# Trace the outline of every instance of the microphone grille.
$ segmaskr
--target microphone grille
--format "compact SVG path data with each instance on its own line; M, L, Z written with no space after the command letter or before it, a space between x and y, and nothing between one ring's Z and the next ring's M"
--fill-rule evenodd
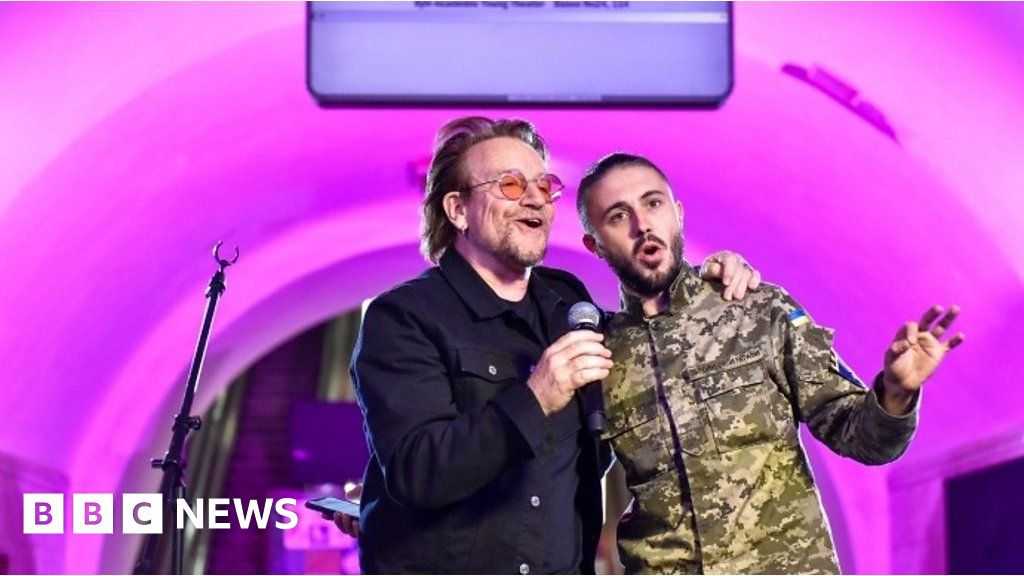
M591 303L586 301L574 304L570 309L568 313L568 320L569 324L573 329L582 328L592 329L596 331L600 326L601 314L597 307Z

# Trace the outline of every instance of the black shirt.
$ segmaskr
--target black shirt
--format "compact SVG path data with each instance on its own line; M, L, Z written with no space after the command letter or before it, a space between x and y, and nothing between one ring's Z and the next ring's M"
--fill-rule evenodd
M578 435L582 429L582 407L577 398L563 410L548 416L554 446L551 454L543 456L537 464L542 488L530 495L530 504L535 510L524 524L524 542L543 542L549 557L539 566L528 564L535 573L539 570L548 573L573 573L579 570L581 543L581 522L573 504L578 482L574 471L580 451ZM528 372L532 373L535 363L553 340L549 340L536 295L538 284L533 282L525 298L517 302L502 301L506 307L509 328L526 338L523 342L516 338L516 364L529 363Z
M593 442L582 429L578 402L548 418L525 383L545 348L567 331L567 308L590 297L578 279L564 272L537 267L532 270L527 298L517 304L501 300L454 249L449 249L435 268L375 299L368 307L353 361L353 379L363 412L371 457L364 480L360 543L362 567L366 573L522 573L591 572L601 518L600 488Z

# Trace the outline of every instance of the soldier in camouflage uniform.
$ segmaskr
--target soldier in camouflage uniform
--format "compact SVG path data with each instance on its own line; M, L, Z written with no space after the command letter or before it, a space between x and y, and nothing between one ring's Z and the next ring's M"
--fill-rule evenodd
M607 418L606 436L625 469L628 487L634 497L632 509L618 525L620 556L629 573L835 573L839 570L829 529L797 431L800 423L836 453L869 464L883 464L898 458L906 449L917 425L919 389L947 351L964 340L961 333L946 342L938 342L957 314L956 306L944 315L938 306L928 311L919 323L904 324L885 356L885 367L868 388L841 363L833 349L833 331L817 325L782 288L765 285L739 302L724 300L722 283L704 281L682 261L682 207L674 198L662 171L642 157L614 153L593 166L579 187L579 204L587 248L610 263L622 282L623 309L610 320L606 341L615 364L604 384Z

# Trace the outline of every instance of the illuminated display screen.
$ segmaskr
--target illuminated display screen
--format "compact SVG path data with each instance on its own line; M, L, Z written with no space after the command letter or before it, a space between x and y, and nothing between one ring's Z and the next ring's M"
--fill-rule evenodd
M732 41L731 8L724 2L311 2L308 11L308 81L311 92L322 102L384 104L543 104L597 106L660 105L718 105L732 88Z

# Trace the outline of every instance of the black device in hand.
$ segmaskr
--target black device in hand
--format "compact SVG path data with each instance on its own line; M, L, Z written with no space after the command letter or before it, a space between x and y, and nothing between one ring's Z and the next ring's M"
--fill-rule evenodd
M598 436L604 432L606 420L602 386L601 381L588 383L577 391L582 402L587 427L591 434ZM568 312L568 324L571 330L588 330L601 333L601 311L590 302L582 301L573 305Z
M333 515L336 511L358 519L360 516L360 507L359 503L331 497L323 497L310 500L305 502L305 507L319 512Z

